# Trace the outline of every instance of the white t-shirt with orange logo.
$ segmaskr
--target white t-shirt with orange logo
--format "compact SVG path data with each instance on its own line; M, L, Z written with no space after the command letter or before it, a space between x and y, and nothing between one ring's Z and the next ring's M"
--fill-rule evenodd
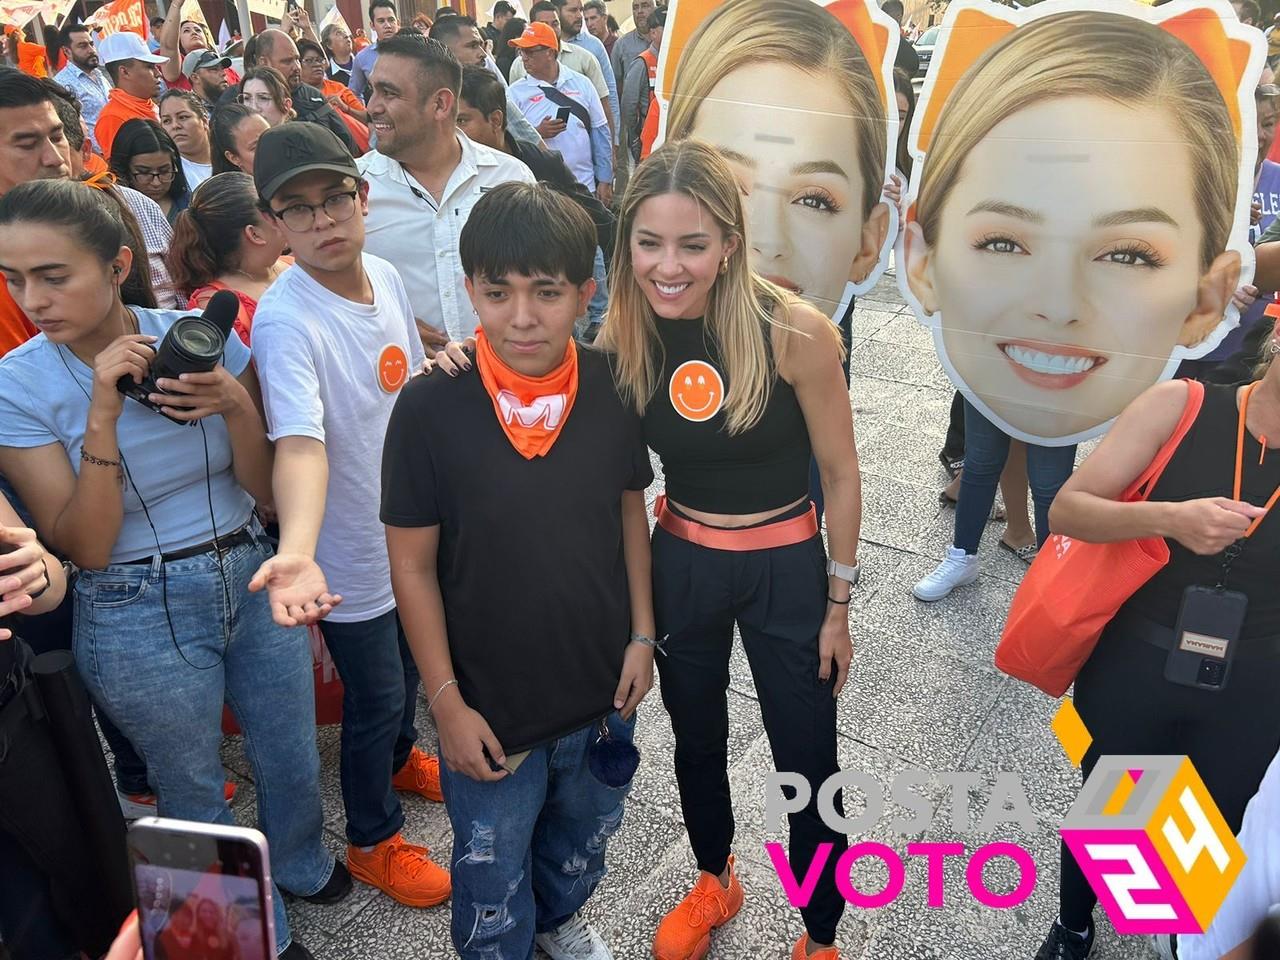
M337 622L359 622L379 616L394 608L383 526L379 517L383 439L398 392L424 361L424 353L404 286L396 270L384 260L365 253L362 259L374 292L373 305L355 303L330 293L297 266L284 271L259 302L252 330L252 348L263 393L270 440L291 436L312 437L325 443L329 468L326 508L315 556L332 591L345 599L327 618Z

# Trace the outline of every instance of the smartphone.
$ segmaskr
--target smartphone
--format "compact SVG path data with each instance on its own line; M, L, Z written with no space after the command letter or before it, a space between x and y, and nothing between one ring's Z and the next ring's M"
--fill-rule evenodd
M486 760L491 770L496 773L504 770L509 774L514 774L522 763L531 754L531 750L527 750L514 754L507 754L505 764L501 765L497 764L490 754L486 747L483 751Z
M1185 589L1175 629L1175 646L1169 651L1165 667L1165 678L1173 683L1209 691L1220 692L1226 687L1248 606L1248 596L1235 591L1194 585Z
M556 119L567 124L572 113L571 109L568 107L562 107L557 110Z
M128 832L128 845L145 960L199 960L206 957L226 957L241 960L272 960L276 955L269 859L266 838L257 830L147 816L134 822Z

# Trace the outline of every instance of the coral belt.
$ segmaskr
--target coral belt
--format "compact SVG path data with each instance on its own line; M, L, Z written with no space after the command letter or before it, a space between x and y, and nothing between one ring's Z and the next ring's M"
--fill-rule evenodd
M812 503L806 513L780 521L749 527L728 529L706 525L678 516L668 507L665 495L660 495L655 502L654 512L657 525L674 536L700 546L727 551L749 551L770 549L804 542L818 533L816 513Z

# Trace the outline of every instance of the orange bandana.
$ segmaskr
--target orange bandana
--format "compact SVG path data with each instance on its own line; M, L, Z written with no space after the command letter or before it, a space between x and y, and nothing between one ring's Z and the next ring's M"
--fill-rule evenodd
M529 378L509 368L498 356L480 327L475 330L477 368L483 384L491 399L499 422L515 450L527 459L546 455L555 443L573 407L578 389L578 358L574 343L570 339L563 362L543 377Z

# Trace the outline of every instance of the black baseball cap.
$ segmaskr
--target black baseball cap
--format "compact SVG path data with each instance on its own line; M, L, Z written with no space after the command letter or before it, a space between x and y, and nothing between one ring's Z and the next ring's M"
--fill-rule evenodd
M260 197L267 202L290 180L299 174L319 170L329 171L360 180L360 174L353 157L347 148L332 131L315 123L295 120L283 123L264 132L258 142L255 156L253 174Z

